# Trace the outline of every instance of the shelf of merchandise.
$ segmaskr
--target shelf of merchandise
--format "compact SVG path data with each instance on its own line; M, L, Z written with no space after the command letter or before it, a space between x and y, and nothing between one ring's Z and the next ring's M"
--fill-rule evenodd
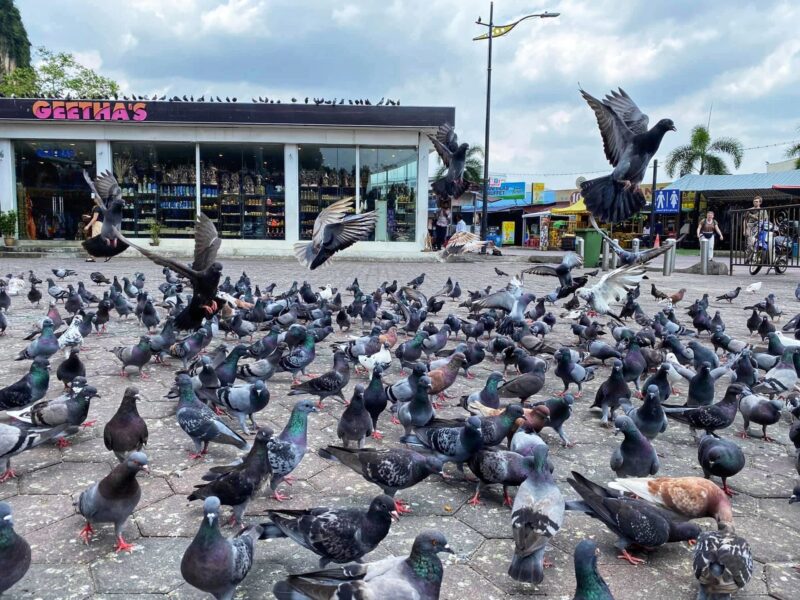
M317 186L301 185L299 193L299 240L310 240L312 235L314 222L318 214L333 203L343 198L355 195L355 187Z
M216 224L220 237L227 238L269 240L285 240L285 204L283 192L271 191L267 193L220 192L216 186L205 184L201 187L201 210Z
M123 234L141 237L150 236L150 225L157 220L162 224L161 235L167 237L192 237L195 217L195 188L194 183L144 184L122 183L121 188L126 205L123 211Z

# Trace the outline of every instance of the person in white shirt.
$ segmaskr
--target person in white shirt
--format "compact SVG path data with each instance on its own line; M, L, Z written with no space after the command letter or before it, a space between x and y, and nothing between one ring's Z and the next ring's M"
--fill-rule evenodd
M466 232L468 231L468 227L467 225L463 219L463 217L460 217L459 220L456 225L456 232Z

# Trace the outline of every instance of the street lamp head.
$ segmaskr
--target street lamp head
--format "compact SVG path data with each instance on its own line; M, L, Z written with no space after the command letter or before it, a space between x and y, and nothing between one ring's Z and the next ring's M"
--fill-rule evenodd
M560 16L560 13L554 12L556 13L545 12L540 15L540 18L555 18Z

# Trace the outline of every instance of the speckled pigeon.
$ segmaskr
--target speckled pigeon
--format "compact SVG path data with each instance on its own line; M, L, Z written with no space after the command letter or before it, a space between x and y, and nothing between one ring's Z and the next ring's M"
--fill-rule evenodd
M237 419L242 430L247 436L251 433L245 421L248 417L255 428L259 427L254 418L254 414L266 408L270 400L270 394L264 382L259 379L252 383L234 387L219 387L213 397L213 403L230 411Z
M272 473L270 484L274 500L281 501L290 498L280 493L277 489L281 482L286 481L291 484L291 473L300 463L306 452L307 446L308 414L318 411L311 400L299 400L293 407L288 423L278 437L272 441L269 447L268 457Z
M304 382L293 383L288 396L299 395L313 395L318 397L318 408L322 408L322 401L326 398L332 396L338 396L344 402L343 390L349 382L350 376L350 367L344 352L338 350L334 353L333 360L333 368L325 373L319 376Z
M753 558L749 544L745 539L735 534L732 526L723 528L719 531L705 531L697 539L693 561L694 574L700 585L698 600L717 600L730 599L732 594L745 587L752 575L754 568Z

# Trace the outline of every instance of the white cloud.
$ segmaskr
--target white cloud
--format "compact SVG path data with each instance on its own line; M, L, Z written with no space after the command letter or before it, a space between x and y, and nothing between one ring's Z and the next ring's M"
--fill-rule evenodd
M262 0L228 0L223 4L219 5L201 15L202 26L205 31L220 32L234 34L241 34L257 30L265 34L265 23L263 22L266 6Z
M342 7L334 9L332 13L332 19L337 25L344 26L352 26L356 24L352 22L358 17L361 11L358 7L352 4L348 4Z
M101 70L103 63L100 53L96 50L89 50L87 51L79 51L73 53L74 57L78 63L91 69L96 71Z

